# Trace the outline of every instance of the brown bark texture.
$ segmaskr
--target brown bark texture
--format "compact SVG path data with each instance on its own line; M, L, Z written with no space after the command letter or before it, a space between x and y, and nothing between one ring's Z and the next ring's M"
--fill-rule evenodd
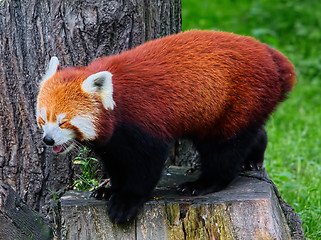
M40 132L36 125L35 112L36 97L38 92L38 84L46 68L51 56L58 56L62 67L68 66L85 65L100 56L115 54L134 47L146 41L174 33L179 32L181 28L180 0L105 0L101 1L87 0L50 1L22 0L8 0L0 6L0 149L0 183L7 181L31 207L46 214L48 204L53 198L51 191L55 192L65 187L73 181L74 175L74 168L71 160L73 156L56 156L42 144Z

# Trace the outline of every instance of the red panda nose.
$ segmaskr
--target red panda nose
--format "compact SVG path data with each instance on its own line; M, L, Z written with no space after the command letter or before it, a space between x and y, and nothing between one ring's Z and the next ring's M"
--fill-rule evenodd
M43 138L43 142L48 145L50 146L54 145L55 142L53 138L46 136Z

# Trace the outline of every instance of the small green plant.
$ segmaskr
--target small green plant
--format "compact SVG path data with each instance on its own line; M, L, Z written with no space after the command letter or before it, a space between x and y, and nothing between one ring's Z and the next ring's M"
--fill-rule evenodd
M54 201L58 200L58 193L53 191L54 190L48 189L52 194L53 196Z
M88 152L88 148L84 147L80 152L78 156L74 158L73 163L79 165L80 165L81 174L77 174L77 179L74 179L74 187L78 190L83 191L87 191L91 189L95 188L99 186L99 180L95 179L95 178L97 174L97 168L98 160L95 158L89 156Z

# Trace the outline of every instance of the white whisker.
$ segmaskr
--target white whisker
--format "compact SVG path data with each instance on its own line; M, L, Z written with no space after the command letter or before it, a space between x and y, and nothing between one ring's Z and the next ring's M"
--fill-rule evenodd
M78 141L77 140L73 140L74 145L75 143L74 147L79 151L80 151L84 148L83 144L82 144Z

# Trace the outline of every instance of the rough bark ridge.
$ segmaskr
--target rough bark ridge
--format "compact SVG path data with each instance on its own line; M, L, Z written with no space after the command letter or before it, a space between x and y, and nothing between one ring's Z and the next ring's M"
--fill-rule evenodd
M181 30L180 0L119 0L111 1L77 0L61 1L13 0L6 4L0 6L0 77L0 182L8 182L31 207L46 213L44 208L52 198L50 191L56 191L71 183L73 176L73 169L70 156L54 156L51 151L43 146L41 140L41 134L37 128L35 116L35 107L38 84L52 55L58 56L62 67L87 64L95 58L104 55L115 54L138 45L148 40L178 32Z

